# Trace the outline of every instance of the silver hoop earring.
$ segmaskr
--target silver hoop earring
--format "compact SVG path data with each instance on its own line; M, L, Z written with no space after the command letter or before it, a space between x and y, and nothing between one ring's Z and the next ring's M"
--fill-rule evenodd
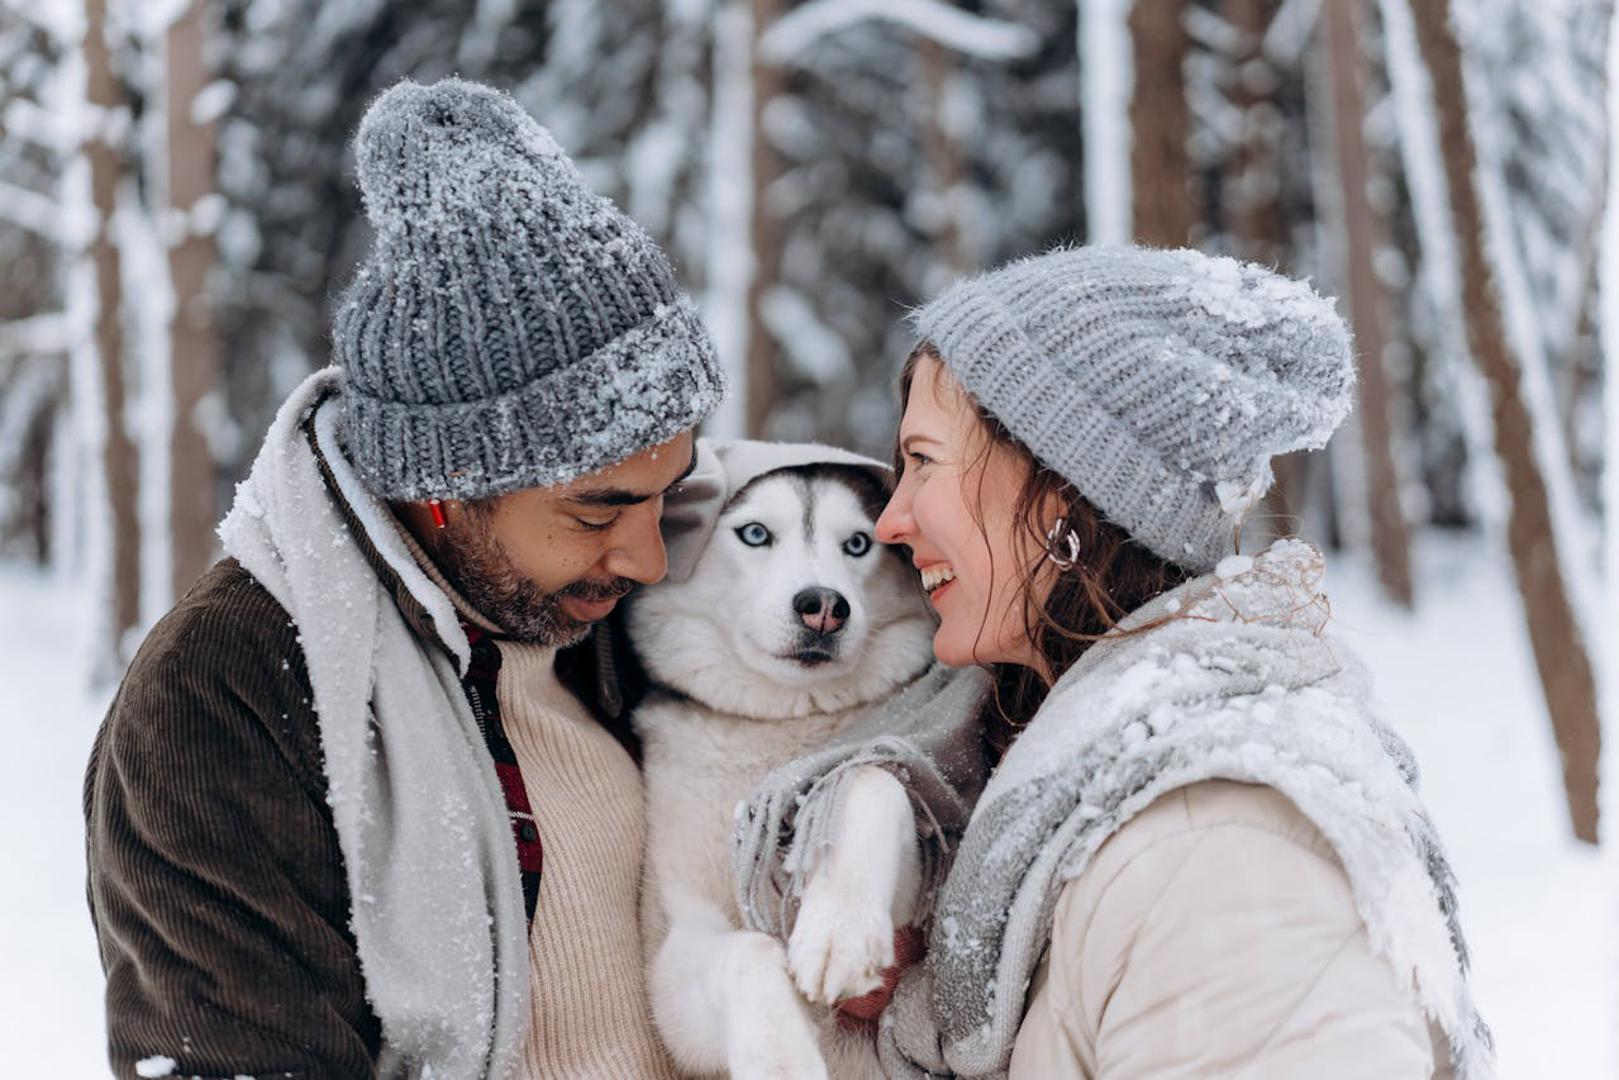
M1058 518L1046 536L1047 557L1061 572L1070 570L1079 562L1080 548L1080 541L1074 529L1066 529L1066 518ZM1059 541L1066 547L1066 559L1057 552Z

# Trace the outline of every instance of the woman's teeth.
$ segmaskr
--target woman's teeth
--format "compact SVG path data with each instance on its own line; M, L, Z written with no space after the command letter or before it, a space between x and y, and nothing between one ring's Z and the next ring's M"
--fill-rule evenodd
M921 569L921 580L925 591L930 594L944 584L955 579L956 575L953 569L946 565L936 564Z

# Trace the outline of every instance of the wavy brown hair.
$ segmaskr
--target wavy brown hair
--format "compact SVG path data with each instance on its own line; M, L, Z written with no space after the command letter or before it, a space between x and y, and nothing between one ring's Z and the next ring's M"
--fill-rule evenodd
M992 664L996 688L993 710L986 716L986 738L996 755L1002 754L1037 710L1055 681L1098 639L1114 629L1124 616L1158 595L1186 581L1189 573L1134 541L1123 529L1111 523L1062 476L1047 466L997 418L948 375L936 348L924 342L909 355L900 375L900 404L903 412L923 356L940 362L934 369L935 389L960 395L975 412L981 439L967 470L976 470L980 480L971 512L988 545L982 511L984 465L997 447L1011 453L1026 466L1026 477L1014 501L1014 518L1037 554L1018 570L1027 632L1037 655L1044 659L1045 671L1017 664ZM1043 600L1049 521L1042 520L1042 508L1054 503L1061 508L1060 515L1077 537L1080 553L1072 568L1060 571ZM903 454L897 445L894 452L896 476L904 470Z

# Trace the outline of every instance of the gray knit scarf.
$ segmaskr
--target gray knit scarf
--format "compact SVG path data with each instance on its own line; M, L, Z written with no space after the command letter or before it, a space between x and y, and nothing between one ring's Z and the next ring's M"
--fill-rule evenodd
M932 896L942 883L954 843L960 837L988 771L980 730L980 716L990 689L989 675L980 668L954 669L938 665L824 747L772 772L740 811L733 837L733 863L739 908L746 926L786 940L791 931L800 899L821 854L832 841L850 779L861 765L874 765L892 771L905 785L917 814L922 845L924 896Z
M298 627L317 711L332 813L352 899L351 921L370 1005L382 1024L377 1077L483 1078L511 1075L527 1017L528 937L520 884L503 794L459 679L471 652L451 600L429 581L404 545L387 507L367 490L337 443L337 399L327 396L339 377L330 369L312 375L284 404L220 531L225 548L268 590ZM425 609L452 655L416 636L353 538L303 430L312 410L317 439L341 493L373 544Z
M883 1019L880 1037L883 1063L891 1076L1003 1077L1023 1015L1028 984L1051 935L1054 906L1062 889L1121 826L1163 794L1198 781L1218 778L1264 784L1284 793L1328 838L1342 862L1372 942L1447 1036L1457 1077L1493 1076L1493 1050L1466 983L1467 951L1457 919L1454 879L1416 791L1416 766L1403 742L1371 713L1367 681L1358 666L1321 632L1327 620L1320 555L1304 543L1284 541L1257 559L1236 558L1150 603L1121 624L1140 633L1115 636L1094 646L1064 675L985 787L937 900L927 961L907 974Z

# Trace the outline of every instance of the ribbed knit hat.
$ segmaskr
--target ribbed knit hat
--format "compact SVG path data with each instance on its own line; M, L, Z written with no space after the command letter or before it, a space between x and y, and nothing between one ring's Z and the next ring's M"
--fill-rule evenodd
M1350 334L1331 303L1309 287L1258 266L1190 251L1117 246L1061 250L1020 261L954 285L912 316L920 339L931 344L964 387L1044 463L1064 477L1109 520L1161 557L1195 572L1207 571L1232 550L1239 521L1270 487L1272 455L1323 445L1350 408L1355 377Z
M725 382L708 334L657 245L607 200L592 193L554 139L508 95L478 84L449 78L427 87L404 81L379 96L362 119L355 146L359 181L375 242L334 317L334 359L342 370L345 447L376 494L392 499L485 498L525 488L566 483L671 439L702 421L721 400Z

